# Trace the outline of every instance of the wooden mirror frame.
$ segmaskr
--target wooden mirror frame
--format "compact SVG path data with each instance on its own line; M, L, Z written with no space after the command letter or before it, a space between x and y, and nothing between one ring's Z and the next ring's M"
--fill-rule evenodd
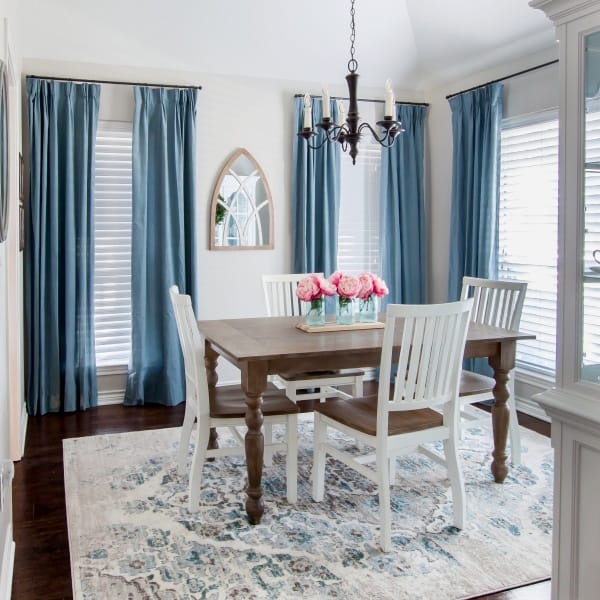
M217 179L212 195L209 225L210 250L220 250L224 251L241 250L266 250L273 249L274 245L274 216L272 196L268 181L260 165L248 150L244 148L238 148L227 161L221 170ZM268 230L269 240L266 244L251 246L246 245L230 246L217 245L215 237L215 222L219 197L222 185L225 178L229 173L235 162L243 155L256 167L258 174L262 181L265 189L267 207L269 218L269 226Z

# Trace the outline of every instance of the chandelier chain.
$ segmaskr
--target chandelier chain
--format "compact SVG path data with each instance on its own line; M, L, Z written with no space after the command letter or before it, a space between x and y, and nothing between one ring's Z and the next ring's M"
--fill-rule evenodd
M351 18L351 26L350 43L351 41L350 50L350 59L348 63L348 70L352 73L357 72L358 64L355 58L355 19L355 0L351 0L351 8L350 12Z

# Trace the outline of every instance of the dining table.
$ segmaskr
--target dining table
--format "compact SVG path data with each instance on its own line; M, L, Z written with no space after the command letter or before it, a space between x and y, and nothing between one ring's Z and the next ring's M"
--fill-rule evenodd
M262 480L264 445L263 431L262 396L267 387L269 375L379 366L384 329L380 327L344 329L305 331L298 327L302 316L200 320L197 325L205 341L205 363L210 395L214 394L218 382L217 369L218 359L222 357L240 369L241 385L247 405L245 418L247 427L245 438L245 451L247 471L247 482L245 507L250 523L259 524L264 512ZM473 323L469 327L463 358L485 357L492 369L495 382L491 412L493 443L491 470L495 482L502 483L508 474L506 448L509 419L508 405L509 391L507 384L510 371L515 367L516 341L534 338L531 334ZM217 447L216 433L211 433L210 447ZM393 350L398 356L401 328L396 332L398 343ZM379 320L384 323L386 315L380 314Z

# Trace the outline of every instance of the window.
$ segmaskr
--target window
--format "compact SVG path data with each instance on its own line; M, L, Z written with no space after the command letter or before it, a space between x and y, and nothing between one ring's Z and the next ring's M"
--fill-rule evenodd
M349 154L342 152L341 161L340 209L339 216L337 270L356 275L368 271L381 275L379 237L379 202L380 180L381 146L368 135L364 135L361 140L355 166ZM359 102L359 111L364 121L376 122L376 102Z
M501 137L501 160L499 214L499 259L498 270L500 278L528 281L528 287L520 327L524 331L529 331L537 335L535 340L520 341L517 345L517 369L555 378L557 302L558 185L558 120L555 112L524 120L504 122Z
M132 184L131 173L132 151L132 124L112 121L99 121L95 150L95 271L94 294L96 363L98 367L128 365L131 343L131 239L132 217Z

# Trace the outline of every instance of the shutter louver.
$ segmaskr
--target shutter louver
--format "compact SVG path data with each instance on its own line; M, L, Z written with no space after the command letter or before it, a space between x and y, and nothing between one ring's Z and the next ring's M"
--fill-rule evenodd
M501 172L500 176L498 272L500 278L527 281L528 286L519 330L535 334L537 339L520 341L517 345L517 367L521 370L552 377L555 376L557 307L558 180L558 120L554 117L549 120L522 123L515 125L504 125L501 134Z
M131 123L99 121L95 149L95 272L94 292L95 296L95 346L97 367L128 365L131 343L131 242L132 212L132 127Z

